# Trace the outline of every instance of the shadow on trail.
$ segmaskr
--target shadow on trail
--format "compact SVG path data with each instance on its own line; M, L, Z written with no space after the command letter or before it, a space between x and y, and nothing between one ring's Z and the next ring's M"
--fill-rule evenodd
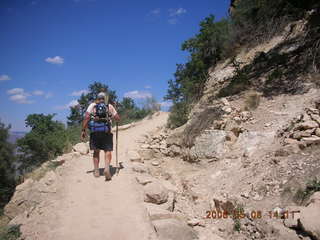
M117 170L117 168L112 165L110 165L110 171L111 177L115 175ZM99 168L99 174L100 176L104 176L104 168ZM119 162L119 172L120 174L120 170L124 168L123 164L121 163L123 162ZM94 171L95 170L90 170L85 173L90 174L91 172L91 175Z

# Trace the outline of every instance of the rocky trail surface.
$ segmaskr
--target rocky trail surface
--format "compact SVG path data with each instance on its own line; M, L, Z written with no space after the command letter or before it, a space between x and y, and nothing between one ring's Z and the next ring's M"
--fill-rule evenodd
M73 152L60 157L55 160L64 163L53 171L49 171L40 181L29 179L17 187L16 192L10 203L6 207L6 214L12 218L11 224L22 224L21 229L24 239L41 239L53 240L66 239L70 240L105 239L115 239L119 240L130 239L157 239L156 234L143 204L143 195L134 177L134 173L130 167L131 162L128 158L128 152L138 147L138 139L143 135L165 125L168 113L156 113L152 118L143 120L132 127L119 132L119 161L122 167L118 175L115 174L115 153L113 157L111 171L114 175L111 181L106 181L102 175L104 165L103 154L100 155L101 178L94 178L92 172L92 153L88 153L87 149L77 149Z

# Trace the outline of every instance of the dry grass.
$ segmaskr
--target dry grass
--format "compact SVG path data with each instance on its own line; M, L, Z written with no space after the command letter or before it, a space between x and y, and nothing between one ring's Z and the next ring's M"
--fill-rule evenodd
M4 215L0 215L0 228L3 228L7 226L10 220L8 217Z
M257 109L260 103L261 95L261 94L255 91L248 91L245 95L244 106L244 110L248 111Z

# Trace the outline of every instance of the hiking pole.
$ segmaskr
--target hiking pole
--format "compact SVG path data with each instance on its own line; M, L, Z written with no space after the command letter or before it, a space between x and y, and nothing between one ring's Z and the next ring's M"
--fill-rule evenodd
M118 174L120 169L118 159L118 122L116 122L116 172L118 176Z

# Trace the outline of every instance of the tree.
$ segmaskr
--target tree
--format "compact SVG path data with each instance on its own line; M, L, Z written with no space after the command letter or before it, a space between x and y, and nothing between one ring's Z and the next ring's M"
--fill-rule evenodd
M228 44L229 36L229 27L230 23L228 19L223 19L218 22L215 22L215 17L211 15L200 22L200 32L182 44L182 50L190 52L190 59L184 64L177 64L177 68L174 76L174 80L169 80L168 84L169 86L165 100L171 100L173 105L169 119L169 126L178 127L182 125L187 121L190 108L190 106L201 98L205 84L208 77L208 70L224 57L226 53L225 49Z
M161 106L152 95L151 97L147 97L145 100L144 107L142 107L148 111L148 112L153 113L159 111L160 111Z
M21 162L20 170L23 172L27 171L28 167L35 167L46 161L55 157L62 154L67 143L68 137L64 125L60 122L53 120L54 114L45 115L43 114L30 114L26 119L26 126L31 127L31 131L22 138L17 141L18 150L20 151L19 158Z
M1 178L0 185L0 208L1 210L4 206L10 199L14 191L15 187L15 177L14 172L15 174L14 163L15 159L14 152L14 145L8 142L9 132L10 126L6 126L1 121L0 124L0 180Z
M117 99L116 92L112 90L110 90L108 86L105 84L99 82L95 82L91 84L90 84L88 88L88 93L86 94L82 94L78 100L78 105L71 107L70 108L70 115L67 117L68 121L68 126L74 126L78 125L82 122L84 114L86 110L90 103L94 102L94 101L97 97L98 93L103 92L105 92L108 96L108 101L113 104L116 103Z
M137 107L133 99L126 97L118 104L118 112L121 117L120 125L121 124L126 124L143 118L147 116L150 112L151 111L144 108L141 108Z

